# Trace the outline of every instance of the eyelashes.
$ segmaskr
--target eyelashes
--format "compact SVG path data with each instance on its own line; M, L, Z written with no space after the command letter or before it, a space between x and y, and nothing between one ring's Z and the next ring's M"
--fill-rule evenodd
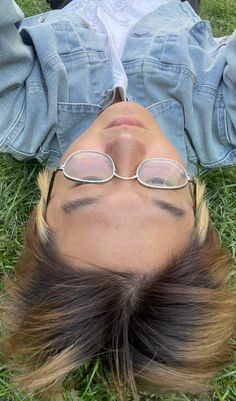
M93 185L91 184L95 184L97 183L87 182L75 182L73 186L73 188L74 188L84 185L88 184Z

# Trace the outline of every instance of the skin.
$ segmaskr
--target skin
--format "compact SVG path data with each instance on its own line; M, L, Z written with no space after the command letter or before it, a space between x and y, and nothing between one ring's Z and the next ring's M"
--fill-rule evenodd
M101 184L87 184L76 186L74 182L66 179L61 171L56 174L47 213L47 223L55 230L57 244L61 252L73 263L90 267L94 265L117 270L128 270L142 273L150 269L157 269L162 270L172 256L178 254L186 247L194 226L194 214L190 183L184 188L176 190L165 190L148 188L140 184L136 179L127 181L114 177L111 181ZM83 149L100 151L108 154L112 157L119 175L127 177L133 176L141 160L152 157L164 157L175 160L185 167L180 155L168 140L148 110L135 103L129 102L118 102L105 109L88 129L71 145L61 159L62 164L72 152ZM65 203L77 198L90 197L99 197L99 202L66 214L61 208ZM175 206L181 207L185 212L184 216L174 216L167 211L150 203L152 198L158 201L166 201ZM142 123L143 127L123 125L107 128L112 121L121 117L132 117L137 119Z

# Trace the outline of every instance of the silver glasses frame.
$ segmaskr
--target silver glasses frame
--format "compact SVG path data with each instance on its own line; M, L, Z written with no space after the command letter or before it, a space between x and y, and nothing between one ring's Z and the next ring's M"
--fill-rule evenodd
M151 157L148 159L144 159L138 166L135 173L132 177L123 177L116 172L115 164L111 157L106 153L97 151L97 150L82 149L74 152L69 156L67 158L64 163L53 171L49 185L46 203L46 208L50 200L53 185L56 174L58 171L62 171L65 177L72 181L79 182L88 182L96 184L102 184L109 181L114 177L120 178L123 180L130 180L137 179L140 184L146 187L150 188L168 190L175 189L179 189L184 188L190 181L193 185L193 191L192 195L194 200L195 205L194 208L194 212L196 209L196 183L194 179L190 177L184 167L180 163L175 160L170 159L163 157ZM108 157L112 164L113 168L113 172L112 176L104 180L99 181L91 180L76 179L70 176L64 172L64 168L67 162L77 153L82 153L80 152L85 152L98 153L102 154ZM186 182L182 185L171 187L155 186L157 185L147 184L143 182L139 179L138 174L140 168L143 163L148 160L154 160L152 159L164 160L176 164L185 173L186 177Z
M65 161L61 166L56 168L54 172L55 173L58 171L62 171L64 176L69 179L76 182L85 182L94 183L98 184L107 182L111 180L114 176L121 179L125 180L138 179L139 183L147 187L158 189L178 189L182 188L186 186L188 182L193 182L193 180L188 174L185 168L178 162L174 160L166 158L152 157L153 158L144 159L138 166L134 175L130 177L126 177L120 176L117 172L114 162L110 155L103 152L92 150L79 150L72 153ZM110 161L113 169L113 173L109 178L97 181L97 180L76 179L71 176L65 172L65 168L67 163L73 158L75 154L81 153L85 153L85 152L101 154L106 156ZM186 177L186 181L184 184L176 186L161 186L156 185L148 184L144 182L140 179L138 174L141 167L145 162L151 160L156 160L165 162L169 162L178 167L183 171Z

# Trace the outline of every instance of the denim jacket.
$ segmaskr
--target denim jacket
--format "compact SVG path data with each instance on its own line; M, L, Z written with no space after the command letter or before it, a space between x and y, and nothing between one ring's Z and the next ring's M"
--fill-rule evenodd
M23 13L13 0L0 0L0 151L9 153L19 160L34 158L47 164L49 168L57 166L62 155L68 147L97 117L112 98L114 89L111 60L95 33L82 18L70 11L57 10L24 19ZM149 110L163 131L182 156L190 174L194 174L197 161L207 169L236 163L236 31L229 37L217 39L213 38L209 23L200 19L187 2L182 3L178 0L174 0L142 18L130 33L122 57L122 62L128 78L127 101L137 102Z

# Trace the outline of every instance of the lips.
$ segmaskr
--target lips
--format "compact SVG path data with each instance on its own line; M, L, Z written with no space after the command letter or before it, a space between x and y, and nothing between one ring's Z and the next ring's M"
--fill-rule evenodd
M130 117L121 117L112 121L106 128L110 128L116 126L123 125L127 125L136 126L144 128L143 124L138 120L134 118Z

